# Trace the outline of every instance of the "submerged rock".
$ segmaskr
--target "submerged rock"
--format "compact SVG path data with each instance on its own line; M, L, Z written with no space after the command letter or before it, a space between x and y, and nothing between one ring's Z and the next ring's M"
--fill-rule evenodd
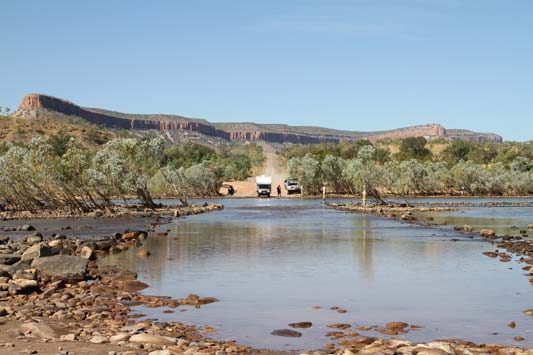
M289 329L278 329L271 332L271 335L285 337L300 337L303 335L300 332Z
M288 324L290 327L295 328L299 328L304 329L312 327L312 322L295 322L297 323L292 323Z

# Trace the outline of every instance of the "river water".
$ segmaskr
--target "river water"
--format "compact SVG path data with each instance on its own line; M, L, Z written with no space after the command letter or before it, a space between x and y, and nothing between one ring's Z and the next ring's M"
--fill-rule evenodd
M218 330L211 337L227 340L234 339L243 344L274 349L310 349L322 347L331 340L324 335L331 330L327 325L333 323L349 323L353 325L382 325L391 321L403 321L423 328L397 337L417 341L426 341L445 338L460 338L482 343L500 343L533 346L533 317L526 317L521 311L533 307L533 290L518 262L503 263L480 254L495 249L490 244L477 238L471 239L453 231L450 225L432 228L411 225L374 216L340 212L326 207L319 200L277 199L226 199L223 211L177 219L161 228L168 231L168 236L149 238L144 247L150 250L151 256L144 259L137 257L134 250L110 257L110 262L117 263L137 272L140 279L151 286L143 293L183 298L190 293L215 297L221 301L200 308L180 307L170 314L161 309L137 308L148 317L199 325L212 325ZM533 222L533 208L469 208L462 211L448 212L432 216L440 223L448 219L461 224L467 222L474 226L486 224L503 228L514 225L522 229ZM286 338L269 335L274 329L287 328L289 322L312 321L313 327L301 330L303 336L299 338ZM330 309L333 305L345 308L347 313L342 314ZM519 344L512 339L520 334L527 339ZM516 330L506 326L511 320L517 322ZM378 333L358 331L365 336Z

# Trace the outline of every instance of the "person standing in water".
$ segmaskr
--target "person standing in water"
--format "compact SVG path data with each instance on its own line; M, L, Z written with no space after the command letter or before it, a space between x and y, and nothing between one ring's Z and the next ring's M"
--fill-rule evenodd
M281 196L281 187L279 184L277 187L277 195L279 199Z

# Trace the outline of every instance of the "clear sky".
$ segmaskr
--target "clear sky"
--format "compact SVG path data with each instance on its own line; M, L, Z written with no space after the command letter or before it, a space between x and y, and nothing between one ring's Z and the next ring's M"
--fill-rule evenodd
M213 121L250 121L299 125L317 125L349 130L382 130L417 124L437 122L449 127L501 133L508 140L533 140L533 0L354 0L290 1L212 0L176 1L94 0L87 1L57 0L1 0L0 5L0 105L15 109L25 93L38 92L61 97L82 105L136 113L165 113L204 118Z

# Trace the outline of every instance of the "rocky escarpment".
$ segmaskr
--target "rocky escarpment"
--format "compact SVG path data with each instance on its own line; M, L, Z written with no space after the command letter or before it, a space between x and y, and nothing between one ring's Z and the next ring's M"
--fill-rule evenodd
M229 139L229 133L217 129L212 125L194 121L184 120L161 120L131 119L109 115L93 111L83 108L68 101L49 96L37 94L31 94L24 97L20 105L16 115L29 117L38 118L40 110L55 111L67 115L80 117L91 123L105 126L110 128L138 130L158 130L162 131L169 130L174 130L195 131L206 135Z
M475 142L489 141L502 142L502 137L495 134L484 134L463 130L446 130L442 125L434 124L416 126L381 132L356 132L344 131L314 127L294 127L286 125L267 125L244 123L220 124L213 124L205 120L191 119L179 116L159 115L136 115L81 107L71 102L50 96L38 94L29 94L23 98L19 108L15 115L23 117L38 119L43 112L49 113L57 112L65 115L79 117L93 124L100 125L114 129L171 131L189 131L233 141L255 141L262 140L274 143L288 143L311 144L325 142L331 142L335 143L345 140L355 140L366 139L373 142L385 139L401 139L409 137L424 137L430 140L440 138L465 140Z

